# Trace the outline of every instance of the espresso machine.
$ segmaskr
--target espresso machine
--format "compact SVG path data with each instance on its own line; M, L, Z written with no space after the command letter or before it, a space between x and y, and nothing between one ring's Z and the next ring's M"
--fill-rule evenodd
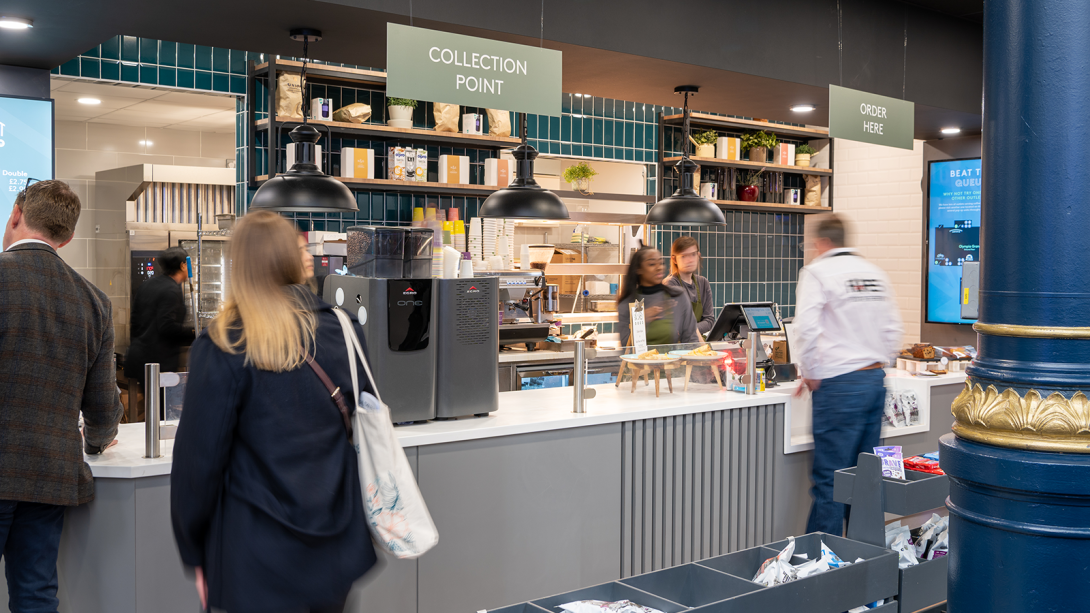
M559 311L559 286L548 284L542 270L535 270L487 271L479 273L481 276L498 278L499 305L503 310L503 318L499 325L499 345L509 345L525 343L531 346L548 338L550 323L549 314Z

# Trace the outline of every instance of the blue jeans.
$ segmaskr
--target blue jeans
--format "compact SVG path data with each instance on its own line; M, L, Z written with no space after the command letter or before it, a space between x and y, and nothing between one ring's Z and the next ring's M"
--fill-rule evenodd
M45 504L0 500L0 551L4 557L10 612L15 613L57 613L59 602L57 595L58 586L57 565L58 552L63 525L65 507Z
M883 382L885 374L881 368L854 372L821 381L819 388L812 396L812 427L814 439L814 451L812 473L813 486L811 492L813 501L806 532L824 532L839 536L843 534L846 506L833 500L834 471L857 465L857 457L860 452L873 453L873 448L880 444L880 435L886 394Z

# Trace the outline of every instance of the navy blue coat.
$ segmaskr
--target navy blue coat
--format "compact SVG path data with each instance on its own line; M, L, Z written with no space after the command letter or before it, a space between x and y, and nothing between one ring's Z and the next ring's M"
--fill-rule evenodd
M306 365L286 373L272 373L244 365L244 356L226 354L203 332L192 347L183 413L175 441L171 485L171 505L174 533L183 564L203 567L209 585L209 605L232 613L294 611L334 603L348 593L352 583L375 565L376 557L364 513L355 453L348 440L341 415L316 374ZM339 323L330 306L311 296L318 321L315 359L354 407L347 351ZM357 363L361 390L372 391L362 367ZM363 329L354 324L362 343Z

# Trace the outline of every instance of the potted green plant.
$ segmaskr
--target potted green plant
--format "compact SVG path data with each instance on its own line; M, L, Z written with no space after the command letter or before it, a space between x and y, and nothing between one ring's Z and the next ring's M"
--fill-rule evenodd
M749 152L749 160L753 162L767 163L768 159L768 151L775 148L778 142L776 135L763 131L744 134L742 140L742 148Z
M692 138L696 148L694 155L696 157L715 158L715 148L718 138L718 134L712 129L707 131L696 133Z
M764 170L757 171L750 171L741 175L740 180L741 184L736 187L738 200L746 202L756 202L759 195L759 186L761 182L760 177Z
M795 166L808 167L811 165L811 157L819 152L808 144L802 144L795 149L796 154L795 157Z
M563 172L563 177L564 181L570 183L575 191L589 195L590 193L590 182L592 178L598 174L587 162L580 162L566 168Z
M413 117L413 113L418 104L417 100L402 98L387 98L388 114L388 123L397 127L408 127L403 125L398 126L392 122L409 122L410 128Z

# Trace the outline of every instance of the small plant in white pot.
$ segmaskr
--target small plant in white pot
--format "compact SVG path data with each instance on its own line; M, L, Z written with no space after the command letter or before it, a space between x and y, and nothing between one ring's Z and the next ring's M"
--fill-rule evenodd
M411 124L413 117L413 113L418 104L417 100L401 98L387 98L388 112L388 122L402 122L407 121Z
M565 169L562 176L564 181L570 183L575 191L587 195L591 194L590 189L590 180L598 174L587 162L580 162Z
M802 144L795 149L795 166L806 167L811 166L811 162L812 156L818 153L817 150L812 147L808 144Z
M715 146L718 139L718 133L712 130L701 132L692 137L696 148L694 153L695 157L715 158Z

